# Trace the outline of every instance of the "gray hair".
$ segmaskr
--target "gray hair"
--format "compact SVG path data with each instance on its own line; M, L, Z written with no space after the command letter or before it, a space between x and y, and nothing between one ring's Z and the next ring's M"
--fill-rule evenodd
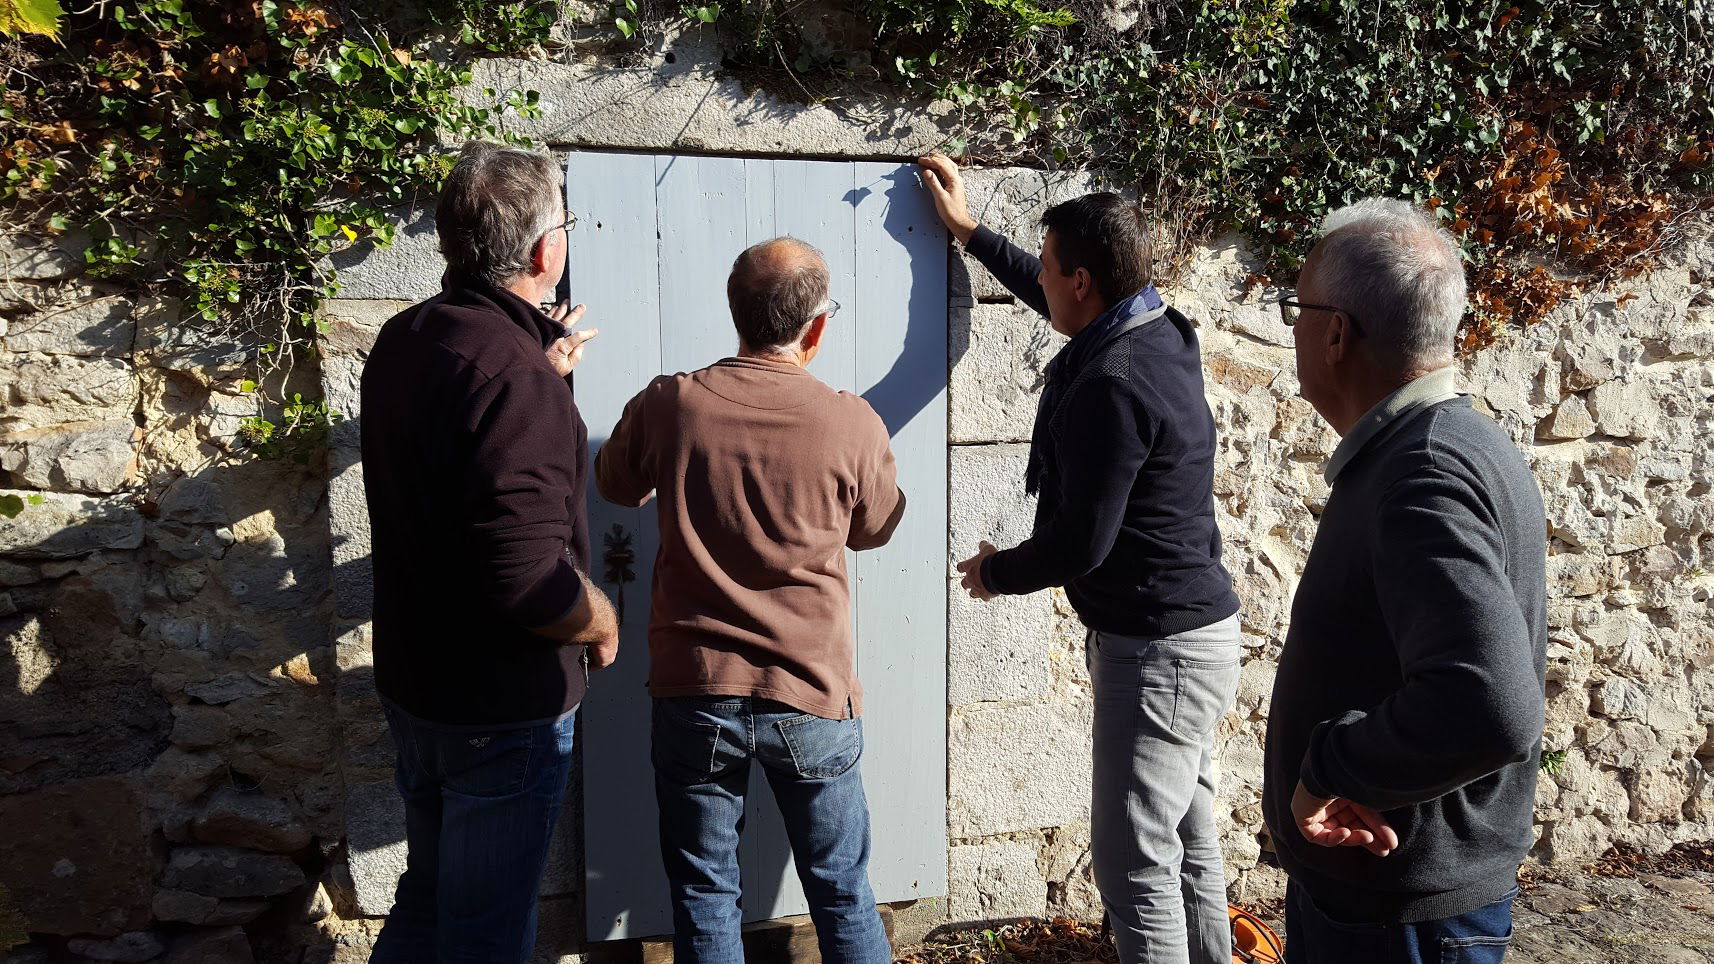
M450 267L501 288L529 269L536 241L564 219L559 166L551 154L479 141L466 144L442 191L436 211L440 250Z
M1340 300L1338 306L1351 312L1367 338L1371 338L1385 359L1406 366L1441 367L1451 361L1459 324L1466 306L1466 285L1459 246L1432 216L1401 200L1372 197L1335 210L1322 222L1318 275L1319 287Z

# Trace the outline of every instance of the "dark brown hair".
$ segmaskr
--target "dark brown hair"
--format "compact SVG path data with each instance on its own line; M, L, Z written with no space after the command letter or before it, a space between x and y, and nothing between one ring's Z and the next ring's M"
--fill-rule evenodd
M1117 193L1102 192L1085 195L1056 205L1043 214L1042 224L1054 236L1054 249L1063 275L1070 275L1080 268L1087 270L1105 303L1111 305L1139 292L1152 281L1152 246L1147 218L1137 205Z

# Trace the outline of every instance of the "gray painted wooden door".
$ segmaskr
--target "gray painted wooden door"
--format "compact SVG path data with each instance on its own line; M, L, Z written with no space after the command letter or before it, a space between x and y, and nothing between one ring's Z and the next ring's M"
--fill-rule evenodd
M834 387L863 394L888 426L910 508L891 545L851 559L858 668L865 690L865 749L861 764L874 827L871 881L882 902L945 894L945 790L947 245L945 233L910 167L887 163L822 162L609 153L572 153L567 166L567 202L579 221L570 236L568 275L572 300L589 305L588 321L600 329L576 375L577 402L590 428L592 456L615 425L624 403L658 373L694 370L734 353L736 340L725 302L725 280L734 256L751 243L787 233L817 245L829 263L833 298L842 304L811 372ZM671 933L649 754L646 623L657 532L653 505L629 510L608 504L591 488L590 511L596 578L624 603L619 663L595 677L582 712L588 935L594 941ZM741 857L746 921L770 919L807 910L769 789L758 768L753 769Z

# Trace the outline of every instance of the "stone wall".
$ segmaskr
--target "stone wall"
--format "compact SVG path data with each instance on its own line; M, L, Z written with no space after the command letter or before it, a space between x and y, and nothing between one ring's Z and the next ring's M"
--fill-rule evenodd
M360 961L386 908L403 856L390 752L369 677L367 536L353 419L336 428L325 465L258 461L235 451L234 434L254 402L239 392L241 351L176 324L173 307L84 280L71 242L0 240L1 486L43 499L0 529L0 861L0 945L33 934L7 961L46 961L49 949L78 961ZM1541 479L1553 530L1549 746L1559 763L1540 793L1541 859L1577 862L1617 842L1653 848L1714 834L1705 766L1714 755L1714 618L1710 609L1714 469L1704 439L1714 426L1714 248L1706 233L1644 282L1587 297L1464 364L1465 385L1525 448ZM911 927L1049 912L1095 914L1088 853L1089 696L1080 625L1058 591L978 605L949 585L949 896L914 908ZM1217 495L1249 644L1237 709L1222 726L1221 818L1236 897L1277 890L1258 813L1261 731L1292 590L1326 492L1318 467L1336 440L1295 392L1289 336L1249 278L1259 267L1240 243L1226 239L1198 251L1168 294L1202 325L1209 399L1222 430ZM935 145L946 132L942 111L851 99L834 108L790 105L720 74L705 42L668 42L646 64L494 62L482 67L481 84L540 89L546 115L517 125L551 146L903 159ZM951 558L963 557L982 537L1006 545L1027 536L1030 514L1020 481L1040 371L1060 340L972 262L951 296ZM298 373L354 418L362 355L385 317L439 288L432 220L424 206L399 212L405 226L394 249L338 257L344 283L315 367ZM985 220L1033 244L1033 219L1049 201L1089 189L1089 181L1012 168L973 171L972 199ZM545 891L541 960L581 960L580 823L572 803Z

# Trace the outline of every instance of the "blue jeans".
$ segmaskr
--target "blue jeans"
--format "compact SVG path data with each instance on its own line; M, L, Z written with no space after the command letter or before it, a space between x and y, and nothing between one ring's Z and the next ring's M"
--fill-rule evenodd
M387 717L397 748L396 783L405 803L407 865L371 959L372 964L520 964L529 958L535 942L537 897L552 834L563 803L572 755L575 712L556 722L493 730L438 727L388 706Z
M866 873L870 850L869 817L858 765L863 743L860 719L827 720L769 700L740 697L685 697L654 700L652 747L660 821L660 839L675 929L674 960L680 964L741 964L743 960L739 849L751 759L760 761L779 807L825 964L889 964L893 958Z
M1236 616L1204 627L1160 638L1141 638L1091 631L1087 651L1094 697L1091 841L1092 868L1122 964L1230 964L1232 956L1223 860L1214 812L1216 774L1212 759L1215 727L1233 704L1240 672L1241 632Z
M1501 964L1513 933L1512 906L1517 890L1498 901L1459 916L1416 923L1390 924L1345 923L1326 916L1302 887L1290 882L1287 889L1286 934L1286 964L1346 964L1360 961L1369 964Z

